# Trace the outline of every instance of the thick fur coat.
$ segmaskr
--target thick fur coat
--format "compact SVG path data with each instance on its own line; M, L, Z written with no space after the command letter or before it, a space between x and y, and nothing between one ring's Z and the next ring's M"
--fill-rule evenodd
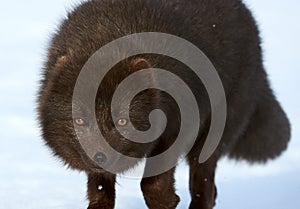
M192 90L198 102L201 116L201 124L196 142L192 150L186 157L190 167L190 186L191 200L190 209L213 209L217 195L214 179L217 162L224 155L238 160L243 159L253 162L265 162L278 156L286 149L290 136L290 126L287 118L271 90L263 64L261 44L257 26L250 12L240 0L171 0L91 0L81 4L67 16L54 35L49 47L47 60L43 72L38 101L39 119L44 140L56 156L60 157L71 168L85 171L88 176L88 187L89 209L113 209L115 199L115 175L104 171L83 153L74 130L74 122L72 116L72 97L75 84L80 71L91 55L104 45L116 39L130 34L142 32L160 32L175 35L188 40L204 52L216 68L224 87L227 103L227 119L223 137L217 149L208 161L203 164L198 164L198 158L210 125L211 110L208 95L202 82L183 64L169 57L150 54L139 55L120 62L108 73L99 88L96 100L98 126L111 146L126 155L140 157L157 155L168 148L176 138L180 127L180 112L173 98L169 95L156 89L151 89L141 92L134 100L130 109L131 122L140 130L147 130L149 126L148 115L155 108L163 109L168 120L166 131L155 142L141 145L125 139L118 133L110 114L110 103L114 92L118 84L131 73L150 66L168 70L176 74L186 82ZM141 186L147 206L151 209L175 209L180 199L174 192L174 168L160 175L142 179ZM86 129L93 129L84 116L86 110L82 110L77 123L84 124ZM133 167L135 163L124 166L123 171ZM102 191L98 190L98 185L102 185ZM107 155L102 160L111 156Z

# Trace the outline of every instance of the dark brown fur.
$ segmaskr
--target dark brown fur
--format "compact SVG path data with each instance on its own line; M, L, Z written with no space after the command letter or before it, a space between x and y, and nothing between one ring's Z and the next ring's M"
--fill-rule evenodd
M151 66L169 70L178 75L190 86L198 101L201 117L201 126L197 140L187 159L190 166L190 191L192 199L189 209L212 209L215 204L216 190L214 179L217 162L224 155L237 159L245 159L251 162L265 162L278 156L286 149L290 136L289 122L270 88L262 62L262 54L258 29L250 12L240 0L192 0L188 1L180 0L169 1L165 0L93 0L82 4L69 14L53 37L48 52L48 58L45 66L39 94L39 118L45 143L71 168L85 171L88 175L88 197L90 202L89 209L110 209L114 208L115 192L115 175L104 171L85 155L74 131L72 115L72 95L77 76L89 57L103 45L125 35L141 32L163 32L179 36L193 43L207 55L216 68L223 83L227 100L227 122L221 143L210 159L203 164L198 164L198 158L210 124L210 110L209 99L202 83L182 63L167 57L148 54L133 57L118 64L110 71L99 88L97 99L97 111L98 125L108 141L115 149L129 156L141 157L159 154L170 146L178 133L180 122L180 113L175 101L166 93L153 89L142 92L133 101L130 113L133 124L140 130L149 129L148 113L155 108L160 108L166 113L168 120L168 127L159 139L152 143L141 145L128 141L118 134L110 115L110 101L118 83L134 71ZM174 168L158 176L142 179L141 186L147 206L152 209L171 209L176 207L179 201L174 189ZM123 171L131 168L135 163L124 166ZM79 110L83 118L85 110ZM103 189L99 192L98 185L102 185Z

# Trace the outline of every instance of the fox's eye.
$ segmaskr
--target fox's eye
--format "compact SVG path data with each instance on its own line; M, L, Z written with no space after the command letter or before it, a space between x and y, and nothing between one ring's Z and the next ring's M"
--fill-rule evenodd
M127 119L122 118L117 121L117 125L122 127L123 126L127 125L128 122Z
M81 118L76 118L74 121L76 125L83 126L86 124L85 120Z

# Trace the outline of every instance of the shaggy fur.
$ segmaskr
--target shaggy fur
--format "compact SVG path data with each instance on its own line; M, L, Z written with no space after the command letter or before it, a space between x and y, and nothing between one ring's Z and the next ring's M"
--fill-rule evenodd
M115 175L104 171L85 155L79 143L73 127L72 110L72 96L75 83L81 69L91 55L108 42L129 34L143 32L162 32L176 35L193 43L207 55L216 68L224 86L227 100L227 122L221 142L211 158L203 164L198 164L198 158L210 125L210 105L208 95L201 81L183 64L168 57L148 54L132 57L117 64L106 76L99 88L96 100L97 124L112 147L126 155L137 157L152 156L160 153L168 148L176 138L180 125L180 113L175 101L167 93L154 89L146 90L135 97L130 110L131 120L137 129L146 131L149 127L148 114L155 108L163 109L168 119L168 126L159 139L152 143L141 145L125 139L118 133L110 114L110 104L112 96L118 84L131 73L150 66L169 70L182 78L191 88L198 102L201 116L201 124L197 140L187 158L190 168L190 186L191 200L190 209L213 209L217 191L214 183L215 170L219 159L226 155L235 159L245 159L251 162L265 162L278 156L286 149L290 136L290 128L288 119L271 91L263 65L259 34L256 24L250 12L240 0L133 0L90 0L80 5L69 14L54 35L48 50L48 58L43 71L38 101L39 118L43 137L47 145L52 148L54 154L59 157L72 168L84 171L88 174L88 189L89 209L110 209L114 208L115 192ZM175 209L180 199L175 193L174 182L174 168L160 175L142 179L141 186L147 206L151 209ZM85 118L85 110L79 110L78 117ZM134 166L136 162L126 165L121 172ZM96 128L87 122L86 131ZM98 185L103 185L102 191L98 191ZM91 133L88 137L95 137Z

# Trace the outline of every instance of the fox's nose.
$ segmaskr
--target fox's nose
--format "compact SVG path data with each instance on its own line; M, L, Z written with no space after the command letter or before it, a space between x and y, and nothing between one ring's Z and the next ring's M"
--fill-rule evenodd
M105 154L101 152L97 152L94 156L93 159L96 164L100 166L102 166L107 160L107 158Z

